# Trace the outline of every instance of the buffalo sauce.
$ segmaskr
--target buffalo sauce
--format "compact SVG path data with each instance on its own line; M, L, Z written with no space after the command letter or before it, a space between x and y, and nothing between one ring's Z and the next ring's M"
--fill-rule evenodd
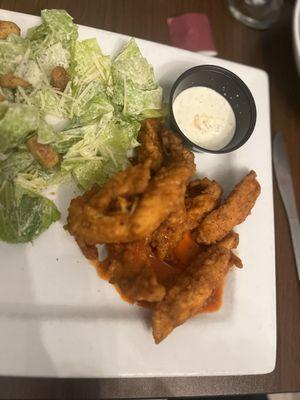
M190 264L193 259L199 254L200 250L201 250L199 245L193 240L190 233L186 232L183 236L182 240L178 243L173 252L176 265L181 269Z
M91 264L95 267L97 273L100 278L106 281L109 281L109 274L108 269L110 261L107 256L106 260L101 261L97 260L90 260ZM132 300L125 295L117 284L113 284L116 290L119 294L122 300L131 304L135 303Z
M163 261L156 257L150 257L150 266L155 271L158 282L164 286L167 289L171 287L177 275L190 265L194 258L201 253L204 249L193 240L190 233L186 232L183 237L174 250L173 258L167 262ZM223 288L224 281L221 286L215 290L213 292L199 313L209 313L218 311L222 305ZM109 281L109 266L111 261L109 255L105 260L101 261L97 260L90 260L92 264L95 268L99 277L104 280ZM135 303L124 294L117 284L113 284L119 294L121 299L131 304ZM143 301L139 301L137 304L145 308L152 308L154 304Z
M173 266L168 263L163 261L158 258L154 257L150 257L150 264L154 271L156 275L157 279L158 282L167 288L171 286L174 281L174 279L178 273L178 272Z

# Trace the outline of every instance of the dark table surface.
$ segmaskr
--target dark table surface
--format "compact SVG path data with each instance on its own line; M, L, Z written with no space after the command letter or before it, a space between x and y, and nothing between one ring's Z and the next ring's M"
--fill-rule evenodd
M63 8L69 11L78 23L169 44L169 39L166 18L185 12L204 12L209 16L219 56L226 59L264 69L269 73L270 85L272 132L282 131L286 139L294 180L298 204L300 208L300 80L297 76L292 50L291 18L294 2L286 0L280 23L266 31L257 31L245 27L230 16L224 0L68 0L0 0L0 8L39 15L42 8ZM154 378L142 379L84 379L50 379L0 378L0 398L66 398L159 397L214 395L300 391L300 293L285 213L275 184L274 189L275 201L277 285L278 346L276 368L271 374L256 376L172 378L158 379Z

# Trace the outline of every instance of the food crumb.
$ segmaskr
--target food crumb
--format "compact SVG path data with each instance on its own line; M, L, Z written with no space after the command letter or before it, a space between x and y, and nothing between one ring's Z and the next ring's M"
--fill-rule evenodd
M56 258L56 261L59 261L59 258Z

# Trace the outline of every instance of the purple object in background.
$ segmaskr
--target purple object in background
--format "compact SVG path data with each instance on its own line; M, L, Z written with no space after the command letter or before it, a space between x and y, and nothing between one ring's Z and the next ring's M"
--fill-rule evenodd
M206 14L196 13L187 13L174 17L168 18L167 22L168 24L171 42L173 46L188 50L197 52L199 51L204 52L209 55L216 55L216 51L209 19Z

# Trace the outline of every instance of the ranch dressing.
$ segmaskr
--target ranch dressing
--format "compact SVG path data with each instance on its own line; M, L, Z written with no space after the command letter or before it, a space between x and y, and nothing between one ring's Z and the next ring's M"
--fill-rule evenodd
M199 86L186 89L177 96L173 104L173 113L178 126L185 136L194 143L204 148L211 150L219 150L223 148L230 142L234 135L236 126L236 122L234 113L229 103L224 97L214 90L206 87Z

